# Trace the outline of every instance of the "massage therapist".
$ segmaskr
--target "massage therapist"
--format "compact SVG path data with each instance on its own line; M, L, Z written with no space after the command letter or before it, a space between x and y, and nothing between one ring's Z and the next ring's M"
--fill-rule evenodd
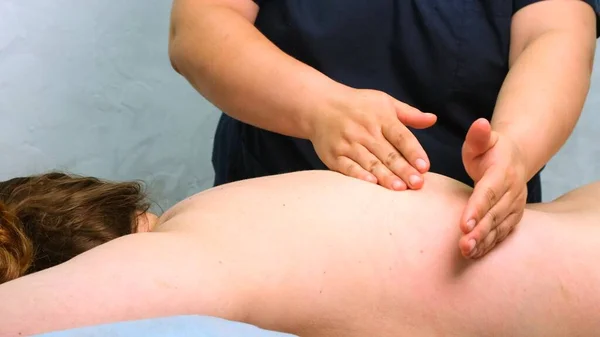
M595 0L325 0L173 0L169 50L173 66L204 96L223 112L216 131L213 153L216 185L254 177L303 170L327 168L398 191L422 188L426 171L443 174L476 187L460 219L456 220L464 234L458 245L466 257L480 257L504 239L521 219L525 203L541 201L540 170L567 140L579 118L589 87L597 34L597 6Z

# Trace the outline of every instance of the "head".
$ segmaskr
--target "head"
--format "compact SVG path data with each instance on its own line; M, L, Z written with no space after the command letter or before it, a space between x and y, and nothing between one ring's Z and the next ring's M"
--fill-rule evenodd
M59 173L50 173L42 175L16 178L0 183L0 283L6 282L26 274L45 269L67 261L77 255L116 238L139 231L149 231L156 220L148 213L149 205L140 183L134 182L119 183L104 181L90 177L81 177Z

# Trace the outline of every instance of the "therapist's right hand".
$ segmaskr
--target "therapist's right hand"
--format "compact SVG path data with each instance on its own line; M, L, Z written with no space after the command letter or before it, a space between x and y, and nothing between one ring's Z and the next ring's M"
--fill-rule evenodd
M423 185L423 174L429 170L430 164L427 154L407 126L420 129L432 126L438 120L434 114L422 112L380 91L361 89L349 89L350 91L338 106L329 108L318 114L313 124L310 139L319 157L328 168L348 176L375 183L392 190L420 189Z

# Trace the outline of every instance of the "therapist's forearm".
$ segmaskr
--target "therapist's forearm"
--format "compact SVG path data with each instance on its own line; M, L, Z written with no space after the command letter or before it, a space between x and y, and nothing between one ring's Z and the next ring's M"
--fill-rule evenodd
M227 114L241 121L275 132L298 138L308 138L315 118L321 112L343 101L342 95L346 92L346 87L330 79L321 73L289 56L280 50L254 27L252 15L246 16L232 8L213 1L176 0L173 8L170 44L170 54L173 65L202 95Z
M557 32L550 32L540 36L530 43L513 61L508 75L500 92L491 126L497 131L512 138L520 149L528 178L538 172L562 146L571 134L581 113L590 85L594 48L567 33Z

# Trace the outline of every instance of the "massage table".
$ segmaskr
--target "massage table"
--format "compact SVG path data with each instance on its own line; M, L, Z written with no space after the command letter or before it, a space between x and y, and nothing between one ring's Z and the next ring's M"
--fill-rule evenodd
M35 336L46 337L160 337L253 337L296 337L292 335L264 330L247 324L229 321L222 319L203 316L177 316L161 318L108 324L42 334Z

